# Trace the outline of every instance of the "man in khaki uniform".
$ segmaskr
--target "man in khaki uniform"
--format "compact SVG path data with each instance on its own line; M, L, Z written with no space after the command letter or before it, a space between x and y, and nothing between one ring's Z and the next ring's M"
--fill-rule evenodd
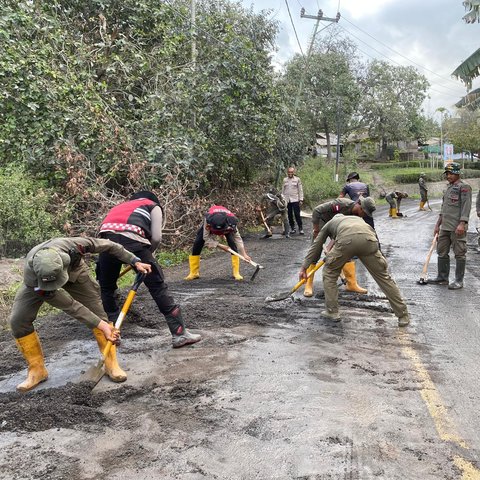
M262 196L261 206L258 207L261 211L266 210L265 223L270 228L270 232L265 226L265 230L263 238L268 238L272 236L272 231L270 227L272 226L277 216L280 216L283 226L283 234L287 238L289 238L289 225L287 211L287 203L285 197L274 189L269 190L271 191Z
M419 187L421 199L419 207L419 211L425 211L427 210L423 207L428 201L428 189L425 178L426 174L422 172L420 175L418 183L419 183Z
M355 215L364 219L364 221L373 227L373 220L372 215L376 208L373 198L369 197L360 197L358 201L353 201L346 198L338 198L332 201L321 204L315 207L312 213L312 222L313 226L312 239L312 244L316 238L322 227L338 213L345 215ZM347 282L345 290L363 294L367 294L367 290L359 286L356 279L356 274L355 263L353 260L346 263L343 268L343 273ZM305 285L304 296L309 297L313 296L313 289L314 273L308 279ZM313 263L308 269L307 274L315 267Z
M400 211L401 200L404 198L408 198L408 193L394 190L385 196L386 201L388 202L390 206L389 213L389 217L396 218L404 216Z
M466 264L467 242L467 234L468 224L472 203L472 192L471 187L460 179L461 169L460 164L453 162L444 167L448 185L444 195L440 214L434 229L434 235L438 233L437 247L438 263L438 271L437 278L428 280L428 283L442 285L449 284L450 261L449 252L452 247L455 257L456 263L455 280L447 286L450 290L462 289Z
M325 240L329 237L334 240L333 248L328 252L323 269L323 279L326 309L321 314L335 321L340 321L340 316L338 310L338 291L337 282L341 269L353 256L357 256L367 269L384 293L389 301L394 313L398 318L398 326L402 327L408 325L410 321L407 306L396 283L388 273L386 261L379 249L378 241L375 231L360 218L353 216L346 216L339 214L324 225L316 239L308 251L299 274L300 280L307 277L307 269L312 263L316 263L320 258Z
M22 392L30 390L49 377L45 366L41 343L33 325L41 305L45 302L61 310L82 322L93 332L102 353L109 340L115 343L119 338L118 333L109 322L102 305L98 283L90 277L88 267L83 258L84 254L107 252L115 256L125 263L134 266L139 272L149 273L152 266L141 262L139 258L125 249L120 245L109 240L84 237L51 239L35 247L27 254L24 270L24 283L17 292L10 318L10 327L19 349L28 363L28 378L16 388ZM116 350L113 346L105 360L105 369L107 374L114 382L126 381L126 373L117 365Z

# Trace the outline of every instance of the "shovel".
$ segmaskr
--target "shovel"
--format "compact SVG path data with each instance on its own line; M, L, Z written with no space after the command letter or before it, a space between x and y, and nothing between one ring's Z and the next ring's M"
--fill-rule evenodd
M253 274L250 279L250 281L253 281L257 274L258 274L259 270L264 268L265 267L251 260L247 260L246 258L229 247L225 245L218 243L217 248L236 256L255 267L255 270Z
M425 285L429 282L427 282L428 274L428 267L431 256L435 247L438 236L438 234L436 234L433 239L432 244L427 255L420 278L417 282L417 283L421 285Z
M294 293L305 283L306 283L306 279L302 279L291 289L288 291L278 293L268 297L264 301L268 303L284 300L290 297ZM325 264L324 260L320 260L315 266L307 275L307 279L309 278L318 270Z
M266 219L264 215L262 210L260 208L259 212L261 217L269 236L272 236L273 234L271 229L268 225L266 221Z
M112 342L108 340L106 347L102 353L102 357L95 366L90 367L80 378L80 382L86 382L93 383L93 388L95 387L105 374L103 367L106 358L112 346ZM121 311L115 323L115 329L119 330L138 290L146 275L142 273L137 273L133 284L122 307Z

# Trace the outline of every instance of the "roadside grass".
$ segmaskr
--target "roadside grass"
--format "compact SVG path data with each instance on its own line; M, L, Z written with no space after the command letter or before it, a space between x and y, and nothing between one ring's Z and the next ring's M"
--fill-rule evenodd
M335 165L327 162L325 157L307 157L303 166L299 168L298 175L301 179L304 191L305 201L309 207L313 209L317 205L330 199L337 198L346 182L346 178L347 174L353 171L357 171L360 175L361 181L369 185L373 185L373 174L370 170L353 163L346 165L342 162L339 168L339 173L338 182L334 180ZM383 171L378 175L383 176Z

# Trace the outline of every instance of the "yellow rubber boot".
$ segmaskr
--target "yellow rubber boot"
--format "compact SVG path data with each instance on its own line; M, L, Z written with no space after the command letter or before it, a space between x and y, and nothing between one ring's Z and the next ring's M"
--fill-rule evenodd
M389 211L389 217L393 216L392 215L392 208L390 208Z
M24 357L28 364L28 374L27 379L16 387L18 391L23 392L29 391L48 378L48 373L45 367L43 352L39 338L36 332L35 332L23 337L15 339L18 348Z
M313 273L307 280L305 284L304 293L303 292L304 297L312 297L313 295L313 285L314 277L315 273ZM316 264L313 264L309 266L307 270L307 274L308 274L314 269L315 265Z
M199 272L200 264L200 255L190 255L189 258L190 273L189 274L185 279L186 280L192 280L200 278Z
M232 254L231 258L232 266L232 270L233 276L235 280L239 281L243 280L243 278L240 274L240 258Z
M423 202L420 202L419 209L419 211L425 211L426 209L424 208L425 202L421 201Z
M112 345L106 358L104 364L106 373L110 379L114 382L118 383L126 381L127 375L123 369L119 365L117 361L116 352L116 346ZM101 353L102 353L107 345L107 341L102 331L98 328L94 328L93 331L95 337Z
M357 293L366 294L368 291L357 284L356 275L356 269L354 261L350 261L345 264L342 270L345 276L347 282L346 287L346 291L356 292Z
M397 214L397 210L396 208L392 208L391 210L392 216L391 214L392 218L398 218Z

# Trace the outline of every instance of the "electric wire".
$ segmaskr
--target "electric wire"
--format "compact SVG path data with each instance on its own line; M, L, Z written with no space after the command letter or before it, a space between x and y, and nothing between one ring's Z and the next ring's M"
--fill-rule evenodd
M292 27L294 31L298 46L303 57L304 55L303 50L297 33L293 20L288 2L288 0L285 0L285 2L288 12L292 26Z
M397 64L399 66L405 66L400 63L394 60L383 53L354 34L343 26L338 26L343 30L349 35L353 37L388 60L393 63ZM452 87L441 85L437 85L438 87L443 88L452 92L454 92L458 94ZM457 88L460 88L460 85L457 84ZM403 57L405 58L410 62L409 58ZM443 78L444 80L444 77L440 77ZM454 81L451 82L455 83ZM361 52L364 53L366 52Z
M428 87L428 90L439 94L443 96L454 98L458 99L458 97L462 94L457 94L447 93L436 90L432 87ZM357 47L357 50L366 56L374 60L378 59L377 58L369 54L361 49ZM401 66L403 65L399 64L397 65ZM390 61L394 62L393 60ZM461 88L461 86L458 87Z
M421 68L426 71L435 75L438 77L448 81L452 83L456 83L455 81L449 78L443 76L434 71L431 70L417 63L389 46L383 42L379 40L367 32L350 21L346 18L342 16L342 19L351 25L359 30L363 33L382 45L396 54L400 56L409 62Z

